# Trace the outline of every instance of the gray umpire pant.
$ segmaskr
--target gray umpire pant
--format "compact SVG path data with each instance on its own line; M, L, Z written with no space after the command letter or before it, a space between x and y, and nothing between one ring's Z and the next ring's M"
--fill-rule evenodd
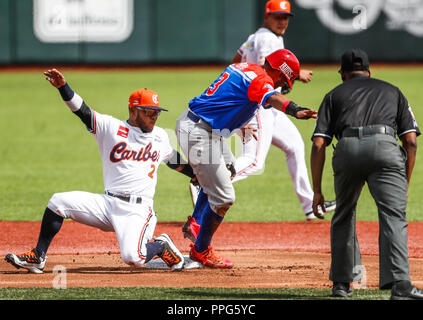
M201 186L207 195L210 206L213 211L220 215L227 210L219 210L230 207L235 202L235 192L232 184L230 171L227 169L226 164L233 163L235 159L224 139L205 122L201 120L194 121L187 116L188 110L187 108L178 119L176 125L176 133L178 142Z
M334 181L337 206L331 222L331 257L330 279L334 282L351 282L360 280L361 258L356 232L356 205L365 182L367 182L371 194L378 208L379 228L379 288L389 288L393 281L402 280L410 280L408 259L406 207L407 189L405 166L406 155L394 137L386 134L375 134L361 137L345 137L340 139L333 154L332 164L334 172Z

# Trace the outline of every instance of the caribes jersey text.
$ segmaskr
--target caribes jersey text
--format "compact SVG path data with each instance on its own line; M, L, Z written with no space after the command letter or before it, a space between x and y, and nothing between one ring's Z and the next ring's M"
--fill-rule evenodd
M110 153L110 158L109 156L111 162L115 163L119 162L123 160L144 161L152 160L153 162L157 162L159 158L160 153L156 151L151 152L152 146L151 141L145 148L141 148L138 152L133 150L127 149L127 144L124 142L120 142L115 145L112 149Z

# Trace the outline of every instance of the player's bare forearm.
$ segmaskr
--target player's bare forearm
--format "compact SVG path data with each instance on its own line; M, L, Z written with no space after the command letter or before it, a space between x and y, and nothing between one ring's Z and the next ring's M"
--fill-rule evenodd
M285 103L289 103L290 100L288 99L283 95L279 93L273 93L267 100L267 102L274 108L280 111L284 112L283 108Z

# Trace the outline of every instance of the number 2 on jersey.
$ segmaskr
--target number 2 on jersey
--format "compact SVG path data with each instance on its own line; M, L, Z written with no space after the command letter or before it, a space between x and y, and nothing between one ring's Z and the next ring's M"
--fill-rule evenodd
M217 90L229 77L229 73L225 72L224 74L220 76L217 82L209 87L206 93L207 96L210 96L214 94Z
M151 172L148 173L148 176L152 179L154 179L154 173L156 169L155 165L153 163L151 166L152 169Z

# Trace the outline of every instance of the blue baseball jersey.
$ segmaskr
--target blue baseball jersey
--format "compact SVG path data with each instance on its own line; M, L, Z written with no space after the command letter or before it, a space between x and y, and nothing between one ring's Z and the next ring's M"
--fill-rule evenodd
M266 102L269 96L277 92L274 88L274 83L261 66L250 63L236 63L228 66L223 72L201 95L194 98L189 102L189 109L212 127L221 136L228 137L248 123L256 112L260 104L264 106L271 107Z

